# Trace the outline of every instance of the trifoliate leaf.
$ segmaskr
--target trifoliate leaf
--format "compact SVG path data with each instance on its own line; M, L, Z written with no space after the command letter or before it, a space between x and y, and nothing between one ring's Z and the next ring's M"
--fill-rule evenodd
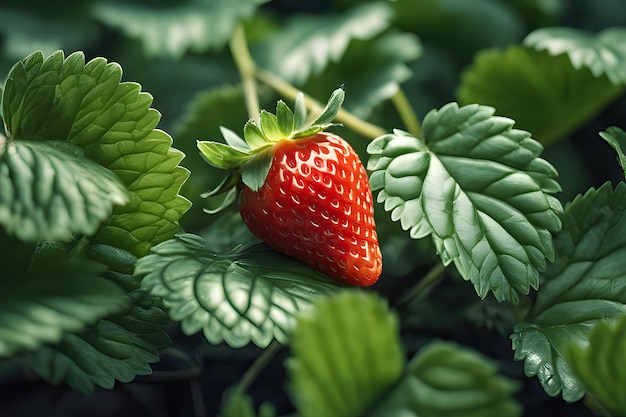
M65 140L85 149L85 156L114 172L130 190L130 203L116 209L110 220L96 235L95 240L126 249L138 256L145 254L152 245L170 238L181 229L177 222L190 206L190 202L177 193L189 175L188 171L178 165L185 155L171 147L172 139L168 134L155 128L161 115L150 107L153 97L142 91L137 83L121 82L121 67L98 57L86 63L83 53L75 53L65 58L60 51L45 59L41 53L34 53L14 66L7 80L2 102L2 115L10 138L29 139Z
M614 321L602 320L595 325L589 337L589 346L585 347L576 344L572 344L566 356L573 369L575 374L583 384L589 394L614 416L621 417L626 416L626 368L623 363L626 356L626 315L620 317Z
M595 77L606 75L613 84L626 84L626 29L616 27L606 29L596 34L569 27L544 27L533 31L523 41L524 45L528 46L540 51L544 50L553 55L567 54L574 68L579 69L585 67L589 69Z
M235 2L228 0L194 0L182 4L178 3L169 7L142 6L113 2L100 2L94 8L93 13L95 18L110 26L121 29L128 37L140 39L147 55L170 55L174 57L180 57L188 50L198 53L211 49L221 49L228 41L237 24L244 19L252 16L258 6L269 0L239 0Z
M405 360L398 334L398 321L396 316L390 312L386 303L376 295L358 291L346 290L334 296L320 299L314 303L314 308L299 316L291 338L292 357L288 360L288 368L294 403L301 417L337 417L360 416L379 401L398 380L403 372Z
M342 57L351 41L355 39L370 39L387 29L391 21L392 13L389 5L381 2L363 4L344 13L321 16L297 16L292 18L282 31L278 32L257 48L252 51L255 58L260 65L296 85L301 85L312 76L320 74L330 62L338 62Z
M11 140L0 145L0 225L9 233L24 241L57 240L70 240L74 233L92 235L111 215L115 204L122 205L128 202L129 197L127 191L119 179L110 171L84 157L70 154L57 150L43 142Z
M0 357L9 357L20 351L38 349L45 343L56 343L67 333L81 330L86 326L109 314L118 313L127 309L131 301L117 285L97 276L103 269L99 263L86 262L59 263L45 269L37 269L25 275L12 276L11 271L5 271L0 284Z
M522 409L512 396L518 388L518 384L514 381L497 374L497 368L491 361L474 351L446 342L433 342L419 351L415 357L409 362L408 371L383 402L368 417L514 417L522 415Z
M36 352L16 358L20 363L30 367L43 378L53 384L67 383L73 390L89 395L96 385L108 389L113 387L116 380L124 383L132 381L137 375L149 375L152 371L149 364L159 361L158 349L170 344L169 338L161 328L167 323L167 317L155 299L138 288L140 282L131 275L112 273L108 270L104 276L126 289L132 301L131 307L124 310L121 314L108 316L78 333L66 334L59 343L43 347Z
M617 154L617 159L626 176L626 156L625 152L626 148L626 132L619 128L612 126L614 127L609 127L606 131L598 133L602 138L613 147Z
M520 294L528 294L530 288L538 288L539 273L553 257L552 232L559 231L561 224L558 214L562 205L550 194L560 190L554 167L540 157L543 147L524 131L513 128L513 120L494 116L494 109L485 106L471 105L460 107L453 102L425 116L420 140L400 130L376 139L367 147L370 158L367 168L374 171L371 177L372 190L379 190L378 201L383 202L393 221L399 221L415 240L430 235L444 264L454 263L464 279L471 281L480 297L484 298L491 289L499 301L517 302Z
M495 107L499 115L513 118L519 128L530 131L536 139L545 144L565 138L596 115L623 92L623 87L612 83L606 76L596 77L587 67L575 69L566 55L552 56L545 52L513 45L504 51L492 50L479 53L471 67L464 73L457 94L460 104L479 103Z
M548 395L555 396L561 392L565 401L576 401L584 395L584 389L563 353L571 343L583 347L589 343L589 334L598 320L626 315L626 219L623 214L626 209L626 184L621 183L614 189L607 183L598 189L590 189L586 194L579 196L567 207L563 216L563 228L555 240L556 258L544 274L545 281L530 315L525 322L515 326L511 338L516 360L524 360L524 369L528 376L537 375Z
M284 342L295 321L294 315L301 310L308 308L317 296L333 292L338 286L320 273L291 258L278 254L264 245L237 247L226 253L217 253L210 248L210 243L195 235L183 234L153 248L152 253L138 260L135 274L145 275L141 285L155 296L162 297L172 319L181 322L183 331L189 335L202 330L208 341L217 344L224 341L235 348L252 342L264 348L275 338L280 342Z

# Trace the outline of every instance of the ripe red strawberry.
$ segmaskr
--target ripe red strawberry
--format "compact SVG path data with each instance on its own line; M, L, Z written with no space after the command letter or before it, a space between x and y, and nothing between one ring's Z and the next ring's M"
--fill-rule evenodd
M352 147L339 136L321 131L330 126L343 100L343 90L339 89L334 92L321 116L310 125L305 125L306 116L301 94L297 98L295 114L280 100L275 115L262 110L259 125L251 119L245 126L243 140L230 130L221 129L227 144L212 142L197 142L201 154L210 165L233 170L230 176L215 190L204 196L212 198L227 192L226 198L220 197L221 206L216 211L235 201L241 189L239 208L243 221L254 234L276 250L299 260L340 282L354 285L365 286L375 284L381 272L382 262L373 216L372 195L366 171ZM241 178L243 186L235 188Z
M239 206L242 218L253 233L279 252L289 255L341 282L364 286L374 284L381 273L382 263L373 217L372 195L366 172L360 160L350 145L339 136L327 133L318 133L308 138L281 141L274 145L272 164L264 184L257 192L244 185Z

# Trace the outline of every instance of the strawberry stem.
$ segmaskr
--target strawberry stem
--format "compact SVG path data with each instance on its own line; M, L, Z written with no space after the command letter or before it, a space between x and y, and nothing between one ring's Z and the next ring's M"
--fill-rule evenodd
M239 71L242 82L248 115L258 123L259 120L260 108L255 77L255 70L256 66L248 48L245 32L243 25L240 23L236 28L231 37L229 45L234 60Z
M403 90L400 87L397 92L392 96L391 101L405 126L407 131L415 137L420 137L421 131L421 124Z
M271 343L252 364L246 371L238 384L238 388L245 392L251 384L258 376L263 369L279 351L282 347L282 345L274 339Z
M368 138L373 139L388 133L382 127L369 123L361 119L342 108L337 113L335 120L341 123L346 127ZM256 77L261 81L269 86L283 96L291 100L295 100L300 91L296 88L271 72L265 70L257 67L255 73ZM319 113L323 110L324 106L316 100L305 94L305 102L307 107L311 113Z
M430 292L444 277L445 266L438 262L434 267L430 269L424 277L419 281L400 298L398 299L397 303L400 304L415 302L420 300L427 296Z

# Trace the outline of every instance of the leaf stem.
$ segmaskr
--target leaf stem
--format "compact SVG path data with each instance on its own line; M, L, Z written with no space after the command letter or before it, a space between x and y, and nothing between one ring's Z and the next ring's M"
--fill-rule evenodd
M391 101L399 115L407 130L411 134L416 137L419 137L421 133L421 124L412 107L406 95L400 87L397 92L392 96Z
M368 138L373 139L378 137L387 133L382 127L369 123L352 114L344 109L340 109L336 116L335 120L354 131ZM300 92L299 90L278 76L268 71L261 68L256 68L255 74L258 79L269 86L283 96L293 101ZM324 107L320 102L305 94L305 103L310 112L321 113Z
M242 82L248 115L258 123L258 119L260 114L260 107L258 97L256 81L254 76L256 66L249 50L243 25L240 23L235 29L231 37L229 45L234 60L239 72Z
M238 387L242 392L245 392L262 370L282 347L282 345L274 339L272 342L263 352L252 364L246 371L239 382Z
M445 267L442 263L438 263L429 270L427 274L408 291L403 296L399 298L397 303L401 304L422 299L435 287L444 276Z

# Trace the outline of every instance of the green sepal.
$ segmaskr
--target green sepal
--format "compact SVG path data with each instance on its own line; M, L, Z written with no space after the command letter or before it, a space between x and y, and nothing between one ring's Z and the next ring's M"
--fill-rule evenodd
M240 174L238 170L231 170L230 172L218 186L213 189L201 194L201 198L206 199L205 208L204 206L203 211L209 214L214 214L219 212L230 206L236 199L237 195L237 185L241 179Z
M243 183L254 191L258 191L263 185L271 167L273 156L272 148L267 148L257 154L241 167L241 175Z
M201 155L210 165L224 169L230 169L239 167L250 158L250 153L238 149L222 143L210 141L197 141L197 146L200 151Z
M325 107L319 116L310 124L306 123L307 117L303 94L298 92L295 102L295 113L281 100L277 101L276 114L261 110L258 123L253 118L247 121L243 130L243 139L231 130L224 127L220 127L225 143L212 141L197 141L197 146L203 159L210 165L222 169L239 169L242 182L247 186L256 191L262 187L272 164L273 156L272 147L281 140L306 138L333 126L342 126L332 122L339 111L346 95L342 88L338 88L331 95ZM226 180L214 190L204 194L204 198L219 196L219 202L204 210L209 213L217 213L236 200L235 183L231 184L225 188Z

